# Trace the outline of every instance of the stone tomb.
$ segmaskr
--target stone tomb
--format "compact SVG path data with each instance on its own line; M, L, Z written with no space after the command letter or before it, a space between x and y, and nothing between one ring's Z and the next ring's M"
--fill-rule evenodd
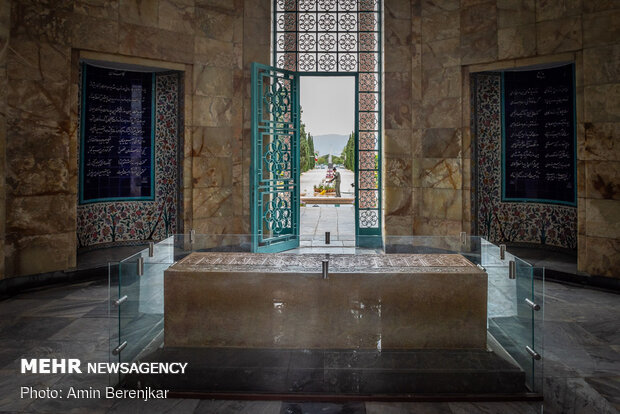
M329 278L322 279L321 268L324 254L192 253L165 271L165 347L221 347L297 349L480 349L486 348L487 274L459 254L401 254L329 255Z

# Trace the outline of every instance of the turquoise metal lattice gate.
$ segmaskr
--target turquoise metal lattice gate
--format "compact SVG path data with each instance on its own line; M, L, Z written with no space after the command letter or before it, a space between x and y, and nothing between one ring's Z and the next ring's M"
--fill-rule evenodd
M382 38L382 0L273 0L273 52L272 61L277 67L300 73L323 76L344 75L355 75L357 80L356 95L356 169L355 173L356 195L356 245L376 247L381 244L382 232L382 195L381 186L382 120L381 113L382 81L382 56L381 52Z
M253 63L252 68L252 136L251 205L252 251L268 253L283 251L299 246L299 131L300 126L299 79L295 72Z

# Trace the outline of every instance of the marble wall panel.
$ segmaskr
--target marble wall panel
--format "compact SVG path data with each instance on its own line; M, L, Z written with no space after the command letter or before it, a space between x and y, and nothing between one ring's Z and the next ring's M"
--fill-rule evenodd
M200 65L196 65L193 72L194 78L194 90L196 95L227 97L232 97L233 93L233 73L228 69L224 68Z
M166 30L175 31L191 34L194 32L195 12L194 2L189 0L159 0L158 15L158 27Z
M222 10L209 7L197 7L195 9L195 19L196 33L201 36L217 40L229 42L238 41L242 41L243 31L243 27L240 23L240 18L236 16L233 10L222 11Z
M191 149L191 155L195 157L213 157L217 156L221 157L226 156L232 156L233 127L224 127L220 128L216 127L195 127L194 130Z
M427 218L446 219L460 221L462 217L462 191L445 188L423 188L418 190L420 197L420 215Z
M387 187L384 189L385 199L385 208L386 216L408 216L412 215L412 193L410 188L399 188Z
M461 97L456 98L446 98L425 106L422 109L422 114L423 126L426 128L457 128L461 126ZM386 106L386 113L387 111L387 104Z
M119 33L118 37L119 41L119 53L131 56L137 56L151 58L159 58L158 43L157 44L159 29L153 26L148 26L150 27L140 26L136 24L124 23L119 26Z
M412 161L410 157L386 156L385 159L385 187L410 187L412 183L412 168L411 163Z
M205 157L194 157L192 164L192 187L195 188L218 187L227 187L231 186L233 181L232 176L232 161L231 157L223 157L207 156Z
M427 70L423 70L422 75L422 100L426 103L436 102L447 97L461 97L461 68L456 66L444 68L432 68Z
M499 29L530 24L536 21L536 0L497 0L497 24Z
M392 129L388 129L384 131L384 147L386 156L390 157L395 156L401 156L405 154L411 154L412 150L412 139L410 130Z
M585 132L584 159L589 160L620 160L620 123L585 123Z
M5 223L6 211L6 185L5 181L6 171L6 146L7 124L7 108L6 106L8 81L7 76L7 66L8 48L10 32L10 18L11 6L9 2L2 2L0 5L0 280L6 276L5 267L5 235L6 227Z
M593 123L604 122L620 122L620 83L590 86L584 87L584 121Z
M31 0L26 0L22 1L12 1L11 22L11 38L27 38L67 46L71 44L72 40L72 12L73 6L72 2L66 0L50 3L43 3L39 1Z
M7 187L12 195L34 195L44 193L70 193L75 191L75 173L70 170L68 164L68 160L59 158L37 160L33 155L21 154L10 157L7 164L7 172L6 179Z
M215 217L232 217L232 187L212 187L210 188L193 188L193 216L194 222L199 219L203 219ZM208 233L213 231L205 229Z
M386 47L395 46L406 46L411 44L413 40L413 36L411 28L411 20L403 18L397 19L393 18L388 20L388 23L385 28L385 39Z
M397 0L384 0L384 11L386 19L405 19L411 17L411 3L413 3L409 1Z
M411 58L412 54L412 46L394 46L384 51L385 61L385 73L399 72L402 73L411 73L411 68L412 62Z
M461 159L437 158L421 158L419 166L419 178L420 186L426 188L439 188L458 189L462 188Z
M551 54L578 50L582 48L582 20L580 15L575 17L569 17L560 19L541 22L536 25L537 51L539 55Z
M26 236L42 234L47 234L64 233L73 231L75 227L76 216L75 203L75 194L62 195L62 194L52 195L30 196L25 197L15 196L11 197L7 206L7 225L13 233L19 234L19 238Z
M183 33L172 31L158 30L156 40L157 44L158 58L173 62L190 64L194 63L194 40L193 36Z
M195 96L193 104L193 121L195 126L222 127L228 127L233 126L231 122L232 116L232 99L228 98L214 97Z
M604 238L600 237L586 236L585 240L586 248L585 257L586 255L584 270L591 275L597 275L617 278L620 276L616 269L620 269L620 239Z
M428 70L434 68L449 67L461 64L460 38L453 38L434 42L422 43L422 66L424 70Z
M265 30L265 22L263 19L245 18L244 21L244 45L270 45L270 32L267 30Z
M424 41L429 42L458 37L460 33L460 14L458 10L447 12L439 13L423 16L421 20L421 34Z
M603 11L607 10L618 9L620 8L616 0L596 0L592 1L583 1L582 7L584 13L591 13Z
M498 30L498 58L501 60L526 57L536 55L536 28L534 24L530 25L516 26Z
M588 233L600 237L615 239L620 239L620 199L608 200L586 199L586 228Z
M586 235L586 199L582 197L578 197L577 204L578 213L577 220L578 227L577 229L578 235ZM580 247L582 246L577 246Z
M75 13L101 18L118 20L119 15L119 4L120 0L75 0L73 10Z
M612 83L616 83L620 82L620 44L584 49L583 52L583 76L585 85L590 85Z
M475 4L469 7L465 7L462 3L460 13L460 30L462 34L470 34L482 31L496 30L497 23L497 13L496 0Z
M492 28L472 33L462 35L460 39L461 43L461 64L474 64L494 61L498 58L497 34L495 28Z
M414 216L399 216L389 215L385 217L385 221L384 225L386 234L392 236L411 236L413 229Z
M590 0L538 0L536 6L536 17L537 21L556 20L565 17L573 16L581 14L582 10L582 2L587 2Z
M65 81L70 75L70 48L45 42L38 42L23 38L19 39L11 39L11 50L7 52L8 56L7 63L8 77L12 79L60 82Z
M241 14L245 17L252 18L262 19L268 24L271 20L272 2L269 0L232 0L238 4L236 10L240 11L242 10Z
M11 246L11 253L6 259L6 269L7 275L35 274L53 271L61 269L67 269L75 267L76 263L76 255L69 252L74 252L77 244L76 239L76 234L73 230L72 232L55 234L37 235L20 238L15 245Z
M620 27L617 23L620 19L620 6L616 3L616 9L607 11L583 15L583 46L587 48L611 44L617 44L620 37Z
M384 124L386 129L403 129L410 130L411 128L412 117L411 115L412 111L411 104L403 100L387 99L384 104L385 112Z
M159 15L159 1L126 0L119 0L119 18L122 23L127 23L146 26L157 27Z
M421 12L422 16L430 15L438 13L448 12L458 10L460 6L460 0L421 0Z
M462 230L462 221L458 220L452 220L432 218L422 217L414 219L414 231L416 235L443 236L458 235Z
M47 125L54 128L60 125L69 118L69 89L67 80L55 82L41 82L26 80L16 80L10 79L10 86L8 90L7 101L10 115L16 119L27 119L33 121L38 125Z
M586 197L590 199L594 198L599 199L611 199L620 200L620 161L586 161L585 175L586 189Z
M119 48L118 38L119 36L119 25L117 21L111 20L105 20L100 18L77 14L74 14L72 20L72 47L79 49L90 50L95 50L103 52L117 53Z
M194 40L194 44L195 62L208 66L213 66L231 69L242 68L242 57L239 53L234 44L230 42L225 42L198 36Z

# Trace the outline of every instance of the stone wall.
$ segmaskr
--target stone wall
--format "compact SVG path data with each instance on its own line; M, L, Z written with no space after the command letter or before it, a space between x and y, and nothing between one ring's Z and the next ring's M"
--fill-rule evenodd
M8 108L6 142L6 220L5 260L6 275L13 276L75 267L76 253L78 63L83 53L97 53L113 60L139 60L156 67L168 62L180 65L185 73L183 192L183 219L185 231L193 228L199 233L244 233L249 231L250 105L250 62L270 63L271 0L15 0L1 3L0 20L0 81L5 55L8 83ZM610 276L619 266L620 146L617 139L620 122L620 26L620 3L610 0L384 0L384 26L384 142L385 234L452 235L471 230L471 149L469 73L557 61L575 61L577 74L579 205L579 268L593 274ZM10 50L4 48L9 10L6 3L10 4Z
M67 0L55 1L15 0L2 3L4 8L0 12L0 47L8 25L8 4L11 10L10 29L11 39L7 56L8 86L7 170L5 174L7 182L6 256L6 277L73 268L76 264L77 150L77 113L79 58L86 53L93 58L168 68L167 63L180 66L185 73L184 100L183 222L186 230L193 228L199 233L243 233L249 230L249 211L248 194L250 157L249 70L251 61L269 63L271 0L88 0ZM4 61L0 52L0 69Z
M5 179L6 169L6 159L5 154L7 125L6 120L7 80L7 75L6 66L10 28L10 3L1 1L0 6L0 280L5 276L5 259L3 254L5 245L5 210L6 198L5 193L6 183Z
M386 234L424 234L445 235L472 230L471 202L475 192L471 186L471 140L477 138L471 136L470 73L563 61L575 61L577 80L578 172L578 233L579 269L594 275L620 277L614 270L620 268L620 157L618 135L620 128L620 26L616 23L620 17L620 2L609 0L385 0L385 150Z

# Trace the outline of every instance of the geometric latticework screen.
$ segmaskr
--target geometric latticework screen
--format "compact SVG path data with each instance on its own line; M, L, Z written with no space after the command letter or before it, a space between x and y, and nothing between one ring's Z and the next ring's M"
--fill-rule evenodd
M381 0L274 0L274 12L273 31L274 35L273 56L274 66L292 71L328 75L332 73L355 75L357 80L357 106L356 147L357 151L356 200L356 226L358 235L379 235L381 227L381 194L380 190L381 136Z

